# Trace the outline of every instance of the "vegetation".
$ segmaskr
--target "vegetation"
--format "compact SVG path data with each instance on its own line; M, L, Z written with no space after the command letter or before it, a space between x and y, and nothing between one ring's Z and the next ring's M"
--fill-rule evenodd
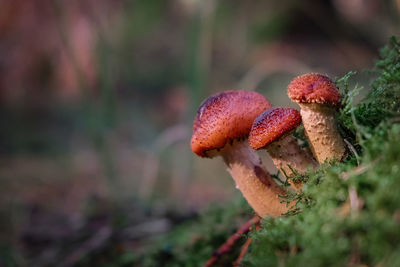
M392 37L390 45L381 50L381 57L370 74L376 77L371 84L371 89L365 98L355 105L355 97L361 91L359 86L349 90L349 82L355 73L351 72L336 81L343 95L343 104L338 116L342 133L349 144L349 155L344 162L326 163L318 171L295 177L304 180L306 184L301 192L291 193L289 197L297 202L294 208L281 218L264 218L260 231L254 231L249 235L254 239L243 261L243 266L270 266L283 265L288 266L375 265L379 264L395 266L400 265L400 195L397 191L400 186L400 125L398 124L400 112L400 43ZM185 265L190 266L202 265L233 231L232 222L236 216L243 216L243 209L248 209L245 204L240 205L236 203L229 207L214 208L203 215L200 220L180 226L163 239L161 243L138 262L150 266L162 262L171 266ZM228 257L232 262L238 252L237 250ZM295 135L302 137L301 129Z
M294 76L316 70L324 74L341 76L349 71L370 68L378 50L390 35L398 35L398 1L229 1L173 0L81 1L77 0L23 1L4 0L1 5L5 15L0 17L0 185L0 266L202 266L239 229L255 215L233 184L220 159L207 160L198 158L188 149L193 119L198 106L205 97L225 89L256 90L265 95L276 106L297 107L286 95L285 87ZM362 263L370 263L381 257L377 253L394 255L395 229L386 226L389 217L397 218L393 181L395 170L398 106L398 43L395 39L384 51L374 70L349 74L336 81L345 96L339 118L341 135L351 144L346 162L332 165L326 164L319 172L294 178L308 182L303 192L289 195L299 203L284 217L276 220L265 218L262 231L251 233L255 239L244 261L245 265L263 265L267 262L290 263L305 260L307 255L318 254L319 262L328 262L320 254L318 244L305 244L312 239L321 243L330 237L335 245L336 236L311 236L325 227L338 227L342 237L354 250L342 249L343 262L357 262L357 252ZM373 237L353 230L347 223L360 223L362 215L368 218L381 209L384 223L375 229L363 226ZM230 252L219 258L218 265L231 266L248 235L244 233ZM321 216L322 212L329 213L337 207L346 222ZM381 240L366 252L362 238L352 234ZM285 187L284 174L274 171L274 177ZM349 188L352 198L360 201L350 213ZM307 146L303 131L299 128L295 135ZM391 241L383 246L382 228ZM267 240L275 235L281 235L281 239ZM302 228L307 222L313 229ZM357 82L369 90L353 85ZM334 249L329 256L339 255ZM338 175L348 179L337 181ZM352 242L361 243L356 249Z

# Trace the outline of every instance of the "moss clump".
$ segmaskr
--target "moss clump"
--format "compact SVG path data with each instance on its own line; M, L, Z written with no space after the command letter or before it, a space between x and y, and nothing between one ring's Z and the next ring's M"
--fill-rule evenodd
M336 265L340 266L351 263L373 265L391 259L390 264L396 259L396 267L400 262L400 258L396 258L400 251L400 195L397 190L400 186L400 125L388 126L384 124L376 130L372 138L382 145L370 145L369 150L374 150L373 154L366 152L362 159L362 164L355 168L345 162L331 167L326 166L317 173L313 174L302 192L302 199L297 203L301 211L292 216L275 219L270 218L265 219L261 231L251 234L255 240L245 260L246 266L263 266L267 264L276 265L282 261L287 266L327 266ZM357 198L350 201L350 196Z
M344 96L342 108L339 115L339 119L342 132L355 149L346 162L323 166L316 172L307 174L308 181L302 192L292 195L298 200L295 211L279 219L266 218L260 231L250 234L255 239L243 263L244 266L312 266L379 265L400 266L400 126L397 122L400 117L400 43L393 38L390 46L384 48L374 70L377 77L372 83L371 90L365 99L353 107L353 99L360 89L348 90L348 79L355 73L350 73L337 82Z

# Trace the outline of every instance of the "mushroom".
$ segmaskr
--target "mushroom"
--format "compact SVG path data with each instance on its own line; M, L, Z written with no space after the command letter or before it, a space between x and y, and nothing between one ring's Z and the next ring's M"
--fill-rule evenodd
M228 168L228 171L231 175L236 183L236 187L240 190L248 202L259 216L263 217L267 215L278 216L287 211L287 205L281 202L280 195L285 195L287 192L276 183L262 165L261 159L255 151L251 149L247 141L247 138L254 120L259 114L271 107L270 103L260 94L252 91L236 90L238 91L227 91L211 96L202 103L195 118L193 126L193 134L191 140L191 148L194 153L202 157L207 157L212 158L217 156L221 156Z
M337 88L331 79L323 75L315 73L309 73L296 78L288 85L288 96L294 101L298 103L301 109L301 115L306 134L310 142L310 146L312 151L319 163L335 159L342 160L346 154L345 145L342 138L339 133L335 119L335 115L337 107L340 103L340 94Z
M308 168L313 168L317 167L317 163L308 152L302 149L298 143L297 139L291 134L301 123L301 118L300 114L296 109L288 108L271 108L258 116L254 122L251 129L248 140L251 147L257 150L265 148L271 157L275 165L279 170L282 169L288 177L295 175L293 171L294 170L304 175ZM300 183L293 182L293 187L298 188L302 187Z

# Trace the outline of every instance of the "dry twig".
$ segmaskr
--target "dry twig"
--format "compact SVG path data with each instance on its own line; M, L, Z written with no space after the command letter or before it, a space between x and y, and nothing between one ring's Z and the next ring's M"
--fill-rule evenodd
M214 252L212 257L206 262L205 267L208 267L215 266L221 257L225 254L229 253L236 242L241 238L243 234L247 234L250 230L252 225L258 225L260 222L260 218L257 216L255 216L247 222L236 231L233 235L229 237L225 243L215 252ZM244 255L247 250L246 251L245 251L243 255ZM238 258L238 260L242 260L240 259Z
M353 176L361 175L362 174L372 167L379 161L380 157L369 163L364 165L360 165L351 170L350 171L341 173L340 176L341 179L346 180Z
M238 257L233 264L233 266L239 266L244 256L245 256L252 241L252 238L248 238L248 239L242 247L241 251ZM259 230L261 228L260 223L261 222L258 222L255 227L256 230Z

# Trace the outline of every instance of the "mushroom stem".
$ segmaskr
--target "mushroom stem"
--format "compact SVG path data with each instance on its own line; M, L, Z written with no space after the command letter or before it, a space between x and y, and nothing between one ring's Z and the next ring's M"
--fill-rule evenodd
M302 174L306 173L308 168L314 168L319 167L317 163L309 153L300 147L296 138L292 134L288 134L270 144L265 147L267 151L272 159L275 165L279 170L282 169L285 173L289 177L294 175L293 170L294 170ZM297 189L301 188L301 183L292 182L292 185Z
M346 152L345 145L339 133L335 118L335 108L330 106L326 106L314 103L299 103L301 109L300 111L306 134L310 142L310 146L312 151L319 163L323 163L327 160L337 159L340 160L345 156Z
M281 199L278 195L285 195L287 192L276 183L262 165L262 161L258 155L248 144L247 139L243 141L235 141L231 144L228 144L219 152L228 167L228 171L236 182L236 185L248 202L259 216L263 217L267 215L278 216L288 211L287 203L281 203Z

